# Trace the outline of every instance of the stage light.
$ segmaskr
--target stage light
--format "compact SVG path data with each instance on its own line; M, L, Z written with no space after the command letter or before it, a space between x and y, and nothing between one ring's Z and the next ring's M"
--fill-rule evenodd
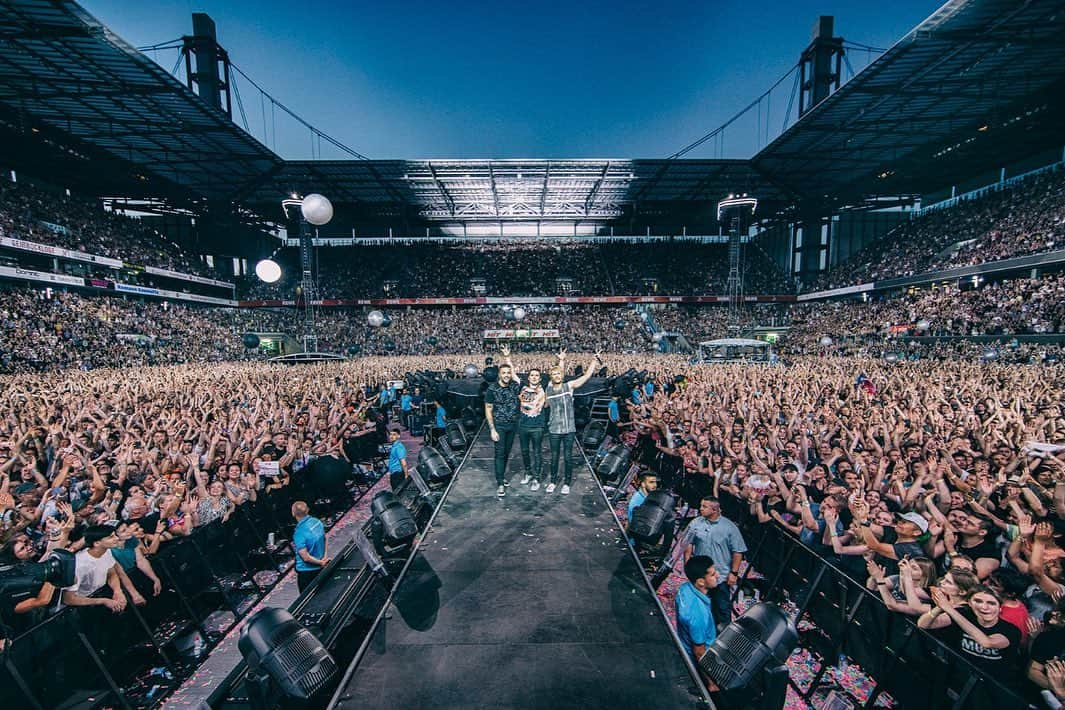
M380 527L382 536L387 543L393 545L401 545L411 541L417 532L417 526L410 512L391 491L379 491L373 498L371 502L371 513L375 521Z
M784 664L798 643L798 632L790 616L776 605L764 602L755 605L725 628L697 663L722 691L753 686L759 675L769 664L776 666Z
M624 451L616 451L616 446L609 451L596 468L596 474L600 481L607 483L613 483L619 479L628 466L629 458L627 447L622 447Z
M590 421L583 431L580 442L582 448L588 450L596 449L602 442L606 434L606 423L602 421Z
M643 503L635 509L628 530L631 536L641 542L651 545L657 543L664 533L668 532L667 528L674 520L673 510L675 502L674 496L666 490L659 489L651 493Z
M305 220L309 223L318 226L326 225L333 217L333 207L330 201L322 195L315 193L307 195L302 201L301 206L301 212Z
M249 668L249 688L262 689L262 673L276 684L284 698L280 705L307 704L330 684L337 672L336 663L318 638L294 619L287 610L268 607L255 612L241 632L237 645ZM257 700L266 700L269 694L260 692L262 696Z
M418 457L417 470L428 483L438 483L449 480L453 472L450 466L442 454L433 447L425 446L419 452Z
M279 264L272 259L268 258L259 261L255 267L255 273L260 280L266 283L274 283L281 279L282 274L282 270Z

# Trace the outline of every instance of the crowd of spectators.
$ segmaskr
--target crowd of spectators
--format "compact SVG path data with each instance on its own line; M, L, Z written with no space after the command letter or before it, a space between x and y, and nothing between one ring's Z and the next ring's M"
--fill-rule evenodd
M397 297L540 296L575 295L696 295L725 293L729 268L727 245L679 242L583 244L543 241L514 244L484 243L473 245L410 244L406 245L322 247L316 249L318 294L323 299L347 299ZM787 278L756 244L744 246L744 289L749 294L788 293ZM283 249L276 258L283 264L284 279L267 285L250 276L240 284L239 296L246 299L294 299L301 277L296 249ZM483 295L473 291L472 282L483 281Z
M245 348L241 337L246 332L279 333L298 339L303 331L304 311L291 308L236 308L177 304L173 302L19 287L0 290L0 374L74 368L87 370L111 367L263 359L259 351ZM484 330L524 328L559 329L560 338L527 340L536 350L563 347L576 351L644 352L650 345L649 335L633 309L622 307L578 306L529 306L522 322L515 321L500 307L451 308L447 307L397 309L388 312L392 324L384 328L369 327L365 309L319 309L316 318L317 350L341 354L398 355L479 353L495 345L484 340Z
M747 508L760 524L778 526L875 591L888 608L911 618L996 681L1021 692L1045 689L1065 701L1065 678L1054 660L1065 654L1065 414L1062 404L1065 365L1005 366L1000 364L949 362L888 363L874 358L798 358L784 369L723 365L694 368L665 359L654 363L659 385L639 404L628 402L629 422L621 428L630 443L661 451L679 467L691 487ZM681 387L667 387L679 374L685 378Z
M218 277L200 258L189 253L153 229L137 220L104 210L98 201L90 201L77 197L0 179L0 235L116 259L142 266L150 266L210 277Z
M805 290L814 291L938 270L944 268L977 264L1030 254L1057 250L1065 247L1065 171L1060 169L1029 177L1000 190L989 191L974 199L964 200L949 208L936 210L900 225L847 260L835 266Z

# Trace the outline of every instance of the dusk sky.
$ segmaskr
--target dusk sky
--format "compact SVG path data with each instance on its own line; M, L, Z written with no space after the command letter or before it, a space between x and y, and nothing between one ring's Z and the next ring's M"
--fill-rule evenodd
M809 41L818 14L835 15L837 36L875 47L889 47L939 6L934 0L897 0L891 3L790 0L786 2L524 2L290 2L238 0L85 0L83 6L133 46L156 44L191 33L191 12L206 11L217 23L220 42L235 63L274 96L312 124L370 158L665 158L722 123L788 71ZM788 80L720 142L711 141L686 157L748 157L779 132L794 81ZM310 132L276 112L276 122L266 110L267 138L259 91L237 78L251 133L286 158L312 158ZM177 49L148 53L169 71L179 56ZM853 52L848 56L855 72L866 65L869 53ZM321 158L350 157L323 144Z

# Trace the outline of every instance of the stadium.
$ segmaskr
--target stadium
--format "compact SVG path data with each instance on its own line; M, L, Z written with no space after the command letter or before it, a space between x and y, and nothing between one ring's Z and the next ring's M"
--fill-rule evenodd
M1065 5L1055 0L948 0L880 47L848 39L848 17L815 16L808 43L785 48L795 61L768 89L728 76L722 123L658 157L566 157L368 158L355 129L340 137L264 77L271 65L225 46L230 36L269 46L292 27L230 26L188 6L172 40L139 46L73 0L0 0L0 695L12 708L921 708L1062 707L1065 683ZM300 80L329 95L327 52ZM745 49L751 67L774 55L768 35ZM475 136L500 118L463 116ZM399 146L407 118L393 116Z

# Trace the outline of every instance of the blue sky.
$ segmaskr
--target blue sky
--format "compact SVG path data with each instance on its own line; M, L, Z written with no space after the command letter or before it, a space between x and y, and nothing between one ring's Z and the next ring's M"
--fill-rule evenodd
M792 66L809 41L818 14L835 15L837 35L871 46L888 47L937 8L936 1L896 0L890 4L801 0L756 3L690 2L466 2L289 2L237 0L83 0L84 7L135 47L154 44L191 33L191 12L209 12L233 61L279 100L322 130L371 158L663 158L714 128L761 93ZM687 157L749 157L763 143L767 122L771 137L779 131L792 86L790 79L774 92L760 120L756 112L725 136L723 144L711 141ZM278 114L275 122L267 111L268 144L286 159L312 157L310 132ZM263 141L263 116L258 91L237 79L252 134ZM176 49L150 54L170 71L178 56ZM866 65L867 53L849 55L855 71ZM321 158L346 158L346 154L323 146Z

